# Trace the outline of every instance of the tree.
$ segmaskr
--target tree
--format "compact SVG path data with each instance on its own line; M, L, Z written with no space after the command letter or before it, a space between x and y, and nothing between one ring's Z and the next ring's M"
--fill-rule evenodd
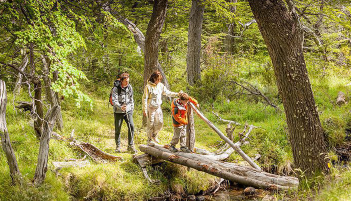
M0 135L1 139L2 147L6 155L6 156L10 170L10 175L14 184L16 184L21 175L20 171L19 170L16 158L13 148L12 148L8 132L6 122L6 113L7 95L6 86L4 81L0 80Z
M291 1L287 0L288 8L282 0L269 0L263 1L249 0L249 4L251 8L267 47L273 64L279 92L282 98L286 116L289 133L289 139L291 144L296 167L301 169L307 176L311 176L315 173L322 171L327 173L328 169L326 157L327 147L323 129L321 125L307 71L303 53L303 31L299 23L299 19L294 9Z
M40 145L38 159L38 163L34 179L35 184L41 184L44 180L47 169L50 136L56 116L61 116L60 106L58 100L55 100L44 118L44 112L42 96L42 77L47 85L45 88L52 94L56 92L61 92L64 96L77 96L77 102L90 99L78 89L79 87L78 79L86 78L83 72L74 67L69 61L70 54L79 48L84 46L84 42L82 38L76 31L74 22L65 15L58 7L56 1L30 1L18 1L6 2L0 5L1 14L0 23L0 30L8 33L7 39L7 44L6 53L1 52L0 57L0 64L11 67L17 73L21 74L30 89L28 91L29 95L32 99L32 112L34 119L34 128L37 138L40 139ZM17 54L19 49L29 53L29 69L24 72L18 61L22 61L22 66L27 62L24 54L24 59L20 59L21 55ZM47 55L48 60L43 60L42 66L39 61L38 55ZM5 131L4 146L8 149L9 140ZM58 73L54 80L50 80L49 72ZM13 167L13 162L9 161L9 166ZM34 96L30 93L34 87ZM56 93L55 98L58 99ZM54 97L46 97L49 99Z
M237 28L237 24L234 20L228 24L228 35L226 37L226 49L229 54L233 54L234 53L236 48L235 43L235 37L234 37L236 26ZM229 0L229 2L235 4L230 7L230 10L234 15L237 11L235 3L237 3L237 0Z
M204 11L204 5L202 5L202 1L200 0L192 0L192 5L190 13L189 22L188 37L188 41L187 64L187 77L188 83L193 86L196 82L201 80L201 70L200 66L201 48L201 39L202 27Z
M144 61L145 59L144 72L144 85L146 85L147 81L150 76L154 71L158 70L158 45L160 36L165 19L166 15L167 7L168 0L156 0L154 1L153 12L151 18L149 22L148 27L146 33L145 44Z

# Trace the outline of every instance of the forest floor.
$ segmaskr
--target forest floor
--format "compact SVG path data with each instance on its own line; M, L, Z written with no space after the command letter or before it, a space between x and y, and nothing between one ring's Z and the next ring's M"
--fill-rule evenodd
M122 129L122 153L114 153L115 148L113 110L106 99L109 89L91 89L89 95L94 100L92 111L87 103L77 107L74 100L68 98L62 102L64 125L64 130L56 132L68 139L73 130L75 138L80 141L91 143L103 151L123 158L123 160L109 163L97 163L90 159L90 165L80 168L64 168L55 172L52 162L84 158L84 153L69 145L69 143L51 139L50 144L49 169L44 185L38 188L29 184L34 175L37 158L39 142L35 137L30 114L15 109L13 96L9 92L7 111L7 122L12 144L15 150L20 169L25 181L22 186L12 186L6 159L3 152L0 152L0 183L0 200L145 200L170 195L186 198L190 195L199 195L211 187L218 181L217 177L201 172L167 162L148 168L148 172L153 179L161 180L160 184L151 184L146 181L139 166L133 162L132 154L126 152L127 144L127 126L123 122ZM262 155L258 162L264 170L283 175L295 175L291 164L293 160L287 137L287 128L283 114L259 102L249 104L244 100L230 101L217 102L212 105L202 104L201 109L204 113L220 130L224 132L227 124L219 121L212 111L220 114L222 118L232 120L241 123L234 132L234 141L239 138L238 133L243 131L245 123L257 126L250 135L249 144L242 146L243 150L253 158L258 154ZM332 167L330 175L318 179L318 185L309 186L297 192L275 192L263 191L255 197L247 198L248 199L260 200L267 195L272 196L279 200L302 200L312 198L318 200L346 200L351 197L351 171L347 161L341 165L337 163ZM203 148L213 152L218 149L225 143L199 118L195 117L196 141L196 147ZM135 145L145 144L147 139L142 123L141 101L137 98L142 95L137 94L134 114L135 132ZM160 144L168 144L172 138L173 132L170 111L170 102L165 101L162 106L164 114L164 126L159 135ZM336 125L342 127L344 132L347 122L337 118L338 113L323 112L329 116L320 118L329 131ZM226 161L242 164L243 162L240 156L234 153ZM231 199L230 192L235 195L234 191L225 190L216 195ZM235 192L242 197L242 187L234 186ZM336 110L349 110L349 105L338 108ZM338 161L336 153L334 160ZM210 199L216 199L215 195Z

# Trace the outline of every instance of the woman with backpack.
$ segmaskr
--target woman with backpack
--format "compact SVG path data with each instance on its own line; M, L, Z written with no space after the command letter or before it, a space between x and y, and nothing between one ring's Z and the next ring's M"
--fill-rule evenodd
M142 100L142 106L143 114L147 119L147 129L146 129L148 140L147 142L149 145L155 143L153 142L159 143L157 136L159 131L162 129L163 123L163 115L161 107L162 101L162 95L169 97L177 97L179 93L169 91L161 82L163 77L159 71L154 71L156 72L152 73L144 89L144 92Z

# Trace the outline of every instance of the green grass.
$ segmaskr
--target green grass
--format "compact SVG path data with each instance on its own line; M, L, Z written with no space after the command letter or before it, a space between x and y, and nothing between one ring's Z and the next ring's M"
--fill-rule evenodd
M0 175L0 200L142 200L161 195L168 190L193 194L206 189L214 182L215 177L195 170L188 171L184 167L166 162L160 166L149 167L148 171L152 178L162 181L159 185L147 183L140 168L132 160L132 156L127 153L115 154L113 109L108 104L107 98L108 88L92 89L85 88L87 92L93 100L93 111L88 104L82 104L81 108L75 107L74 99L66 99L62 102L64 129L56 132L63 136L68 138L74 129L74 138L80 141L91 143L106 152L121 156L124 160L113 163L99 164L90 160L90 165L82 168L62 168L57 175L53 171L52 161L64 161L68 159L81 159L84 155L80 151L71 147L68 143L54 140L50 140L49 167L44 185L38 188L32 186L31 183L36 167L39 143L35 136L32 126L30 115L14 109L12 93L8 93L7 122L11 140L24 181L22 186L12 186L5 154L0 151L0 171L4 174ZM233 120L242 124L235 129L235 141L239 139L238 133L243 131L245 123L256 126L249 136L249 144L241 146L243 150L251 157L260 154L259 164L267 170L274 166L282 173L286 172L293 162L293 158L288 139L284 112L278 112L273 108L260 102L255 102L248 99L239 99L229 102L218 99L213 106L199 100L201 109L209 120L224 133L227 124L219 121L212 111L216 112L224 119ZM338 91L347 89L337 84L329 87L319 82L313 87L322 125L333 146L343 141L346 128L350 128L350 105L338 106L334 104ZM349 196L351 171L346 170L341 173L334 172L332 177L327 178L325 184L321 184L315 199L324 200L337 200L337 193L342 189L349 189L342 192L339 200L345 199ZM214 151L224 144L222 139L203 121L195 116L196 134L196 147L203 148ZM165 101L163 105L164 117L164 126L159 135L161 144L168 144L173 136L173 130L170 112L170 102ZM146 134L141 125L142 118L140 101L136 100L136 109L134 113L135 131L135 141L136 145L146 143ZM127 127L123 122L122 131L122 150L127 148ZM240 163L243 159L235 153L227 160ZM313 190L307 188L307 194L313 194ZM140 93L134 97L141 97ZM17 96L16 100L23 99ZM282 105L277 105L282 109Z

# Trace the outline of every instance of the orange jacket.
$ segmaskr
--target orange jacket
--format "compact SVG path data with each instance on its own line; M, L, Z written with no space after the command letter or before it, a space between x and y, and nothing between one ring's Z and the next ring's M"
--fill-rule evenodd
M172 111L172 115L173 125L174 127L178 127L189 124L188 123L187 116L187 105L183 105L179 100L179 98L173 100L171 105ZM189 101L193 103L196 107L198 105L198 101L191 97L189 97Z

